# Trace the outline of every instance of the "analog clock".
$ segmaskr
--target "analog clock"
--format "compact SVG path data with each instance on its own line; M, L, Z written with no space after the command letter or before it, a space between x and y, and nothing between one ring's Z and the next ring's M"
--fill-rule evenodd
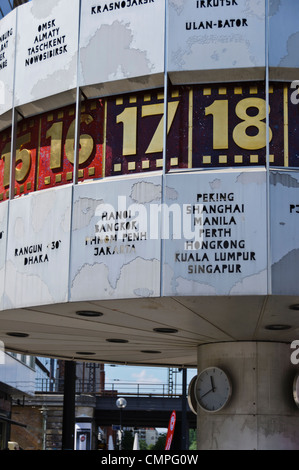
M226 405L230 398L232 390L231 383L227 374L221 369L217 367L208 367L198 374L195 385L195 395L198 405L204 410L208 412L216 412L222 409Z
M191 380L188 389L188 393L187 398L190 409L194 414L197 414L197 402L195 398L195 387L197 376L194 376Z
M293 381L293 397L295 402L298 408L299 406L299 373L296 373L296 374Z

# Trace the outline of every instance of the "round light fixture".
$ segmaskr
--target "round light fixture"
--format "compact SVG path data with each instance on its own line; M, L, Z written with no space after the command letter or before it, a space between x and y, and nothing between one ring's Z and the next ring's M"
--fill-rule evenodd
M299 304L292 304L294 305L290 305L289 308L289 309L297 311L299 311Z
M282 324L271 324L264 327L266 328L264 329L273 330L271 331L275 330L277 331L282 330L286 330L291 328L291 326L290 325Z
M125 398L121 397L116 400L116 406L120 409L121 409L125 408L127 404L127 400Z
M103 316L103 313L99 312L86 310L81 310L83 311L76 311L76 314L80 316L89 317L98 317Z
M75 353L78 355L82 355L84 356L89 355L93 355L96 353L94 352L90 352L80 351Z
M113 343L128 343L128 340L122 339L112 338L110 338L105 340L108 342Z
M9 336L22 338L30 336L28 335L30 334L19 332L7 332L6 334Z
M157 327L159 328L155 328L152 330L158 333L169 333L171 334L179 332L178 331L178 330L173 328L169 328Z
M162 351L152 350L142 350L141 353L150 354L160 354L161 352Z

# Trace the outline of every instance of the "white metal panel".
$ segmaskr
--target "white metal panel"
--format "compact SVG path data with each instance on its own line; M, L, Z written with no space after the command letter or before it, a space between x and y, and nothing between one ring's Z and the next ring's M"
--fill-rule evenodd
M80 86L101 84L99 87L88 87L86 91L87 96L99 94L117 93L163 85L164 57L164 39L165 5L164 0L135 0L111 2L104 0L86 0L82 2L81 11L80 48Z
M74 207L72 233L71 268L70 283L70 301L119 298L154 297L160 295L160 239L151 239L147 222L150 204L159 201L161 194L161 181L160 176L142 177L103 181L76 186L74 194Z
M71 90L77 86L77 60L79 17L79 0L33 0L18 8L18 32L16 58L16 80L15 101L18 106ZM63 105L62 97L60 98Z
M279 1L271 0L269 11L269 56L270 78L284 80L298 80L299 58L298 54L299 40L299 28L298 24L299 4L297 0L281 0Z
M5 297L4 302L5 308L10 308L59 302L64 302L68 300L69 244L70 240L71 187L67 186L34 193L10 202L5 282Z
M15 48L16 30L16 11L13 11L5 16L0 22L0 127L5 128L11 124L11 113L7 113L13 107L13 95L14 67Z
M227 0L211 1L169 0L169 31L168 68L171 78L177 83L181 83L209 79L209 81L231 80L235 81L239 70L247 70L247 75L242 76L244 80L251 78L261 78L259 68L265 67L265 0Z
M210 171L202 173L167 175L167 193L172 196L167 201L170 210L180 207L181 226L177 215L175 224L170 224L169 238L164 241L163 290L164 295L255 295L267 293L267 228L266 205L266 172L262 170L256 171L227 171L226 172ZM181 228L181 235L177 229Z
M7 227L8 207L9 201L3 201L0 205L0 309L4 308L3 307L4 282L5 278L5 266L6 254L7 232Z
M278 171L272 170L270 175L271 179L271 244L272 272L272 276L273 294L294 295L299 295L298 275L299 255L299 175L297 171Z

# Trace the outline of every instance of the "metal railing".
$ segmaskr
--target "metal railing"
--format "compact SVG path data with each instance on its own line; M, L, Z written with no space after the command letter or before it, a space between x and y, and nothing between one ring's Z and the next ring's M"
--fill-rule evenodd
M124 396L150 396L169 397L167 396L175 397L181 396L182 392L182 386L178 385L173 389L169 391L169 384L155 383L147 383L143 382L139 383L131 382L120 382L106 383L105 386L105 390L101 393L105 395L112 394L120 394Z
M88 381L84 381L80 379L77 379L75 389L77 394L82 394L87 393L104 396L128 396L159 397L180 397L182 394L182 384L175 384L175 386L170 389L169 384L162 383L136 382L126 382L122 381L106 382L104 388L99 382L91 383ZM63 393L64 387L64 380L61 379L36 378L36 393Z

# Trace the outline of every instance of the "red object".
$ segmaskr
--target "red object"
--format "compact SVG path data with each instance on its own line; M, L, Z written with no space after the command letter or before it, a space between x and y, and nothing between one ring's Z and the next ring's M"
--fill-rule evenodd
M170 450L171 445L175 427L176 419L176 413L177 412L173 411L170 418L167 435L166 439L165 450Z

